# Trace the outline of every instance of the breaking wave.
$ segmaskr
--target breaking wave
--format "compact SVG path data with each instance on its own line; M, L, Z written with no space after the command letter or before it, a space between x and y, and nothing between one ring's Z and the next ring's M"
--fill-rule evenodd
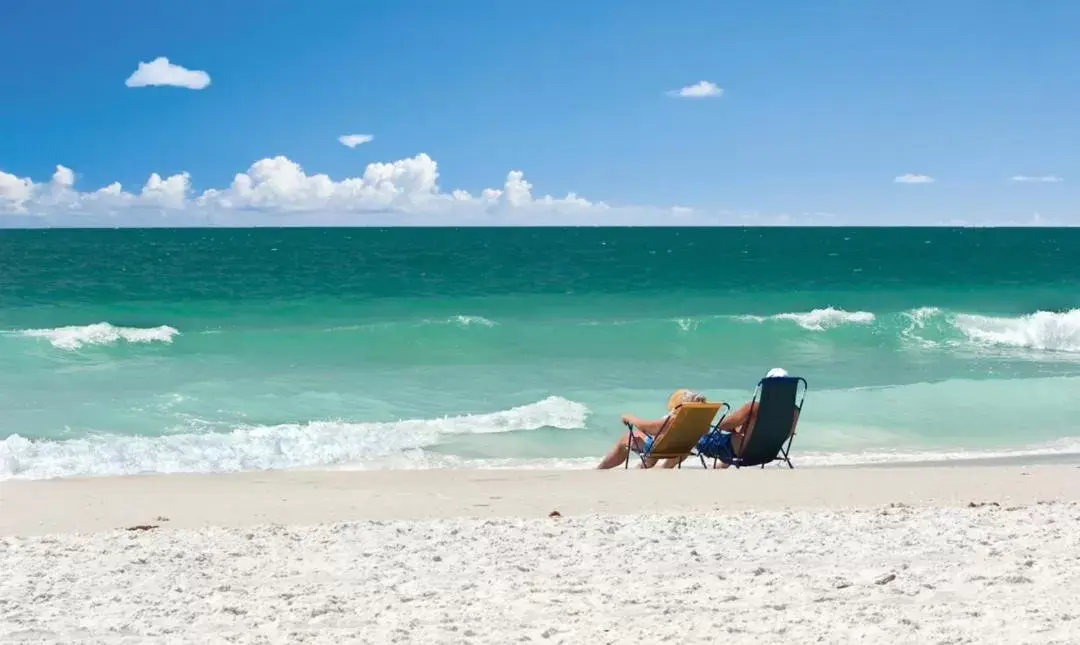
M738 321L751 322L790 321L807 331L824 332L851 325L867 326L888 338L910 341L926 347L969 347L989 349L1023 349L1047 352L1080 353L1080 308L1062 312L1042 311L1011 317L947 311L937 307L921 307L895 314L876 314L864 311L850 312L829 307L803 312L782 313L765 316L737 316ZM680 328L689 329L686 320L679 320Z
M876 318L874 313L863 311L850 312L830 307L812 310L808 312L782 313L766 316L747 315L738 317L739 320L756 322L777 321L790 321L807 330L814 331L822 331L848 324L868 325L874 322Z
M135 343L171 343L178 330L169 326L162 326L147 328L114 326L106 321L89 325L56 327L58 328L22 330L21 335L28 337L46 339L53 347L65 350L76 350L89 345L110 345L122 342Z
M1039 311L1028 315L1010 318L965 314L958 314L952 317L952 324L972 342L983 345L1024 348L1045 351L1080 353L1080 308L1064 312Z
M206 473L359 464L378 462L383 466L416 460L424 448L437 444L445 435L502 433L552 428L570 430L584 427L589 411L585 405L553 395L540 401L492 413L387 422L313 421L305 423L238 427L227 433L193 432L155 436L100 434L69 440L31 440L15 434L0 441L0 479L40 479L58 477L144 474L149 473Z
M845 341L963 350L1029 351L1043 353L1080 354L1080 308L1059 312L1043 310L1011 317L946 310L929 305L900 312L849 311L827 306L800 312L642 319L574 320L523 319L499 321L477 315L456 315L445 318L312 329L234 329L194 331L184 339L191 352L220 343L231 344L236 334L257 333L283 352L294 339L309 347L322 343L341 348L341 334L357 334L350 346L386 349L400 346L404 352L424 344L425 351L468 348L496 352L507 342L515 346L532 338L550 341L552 329L557 329L560 344L565 347L582 346L594 351L600 338L615 352L622 344L635 346L682 337L737 339L741 333L754 333L754 343L770 337L793 337L810 332L814 338L825 337L842 346ZM3 335L46 340L56 349L71 351L93 346L112 346L122 344L171 344L180 333L174 326L126 327L103 322L89 325L6 331Z

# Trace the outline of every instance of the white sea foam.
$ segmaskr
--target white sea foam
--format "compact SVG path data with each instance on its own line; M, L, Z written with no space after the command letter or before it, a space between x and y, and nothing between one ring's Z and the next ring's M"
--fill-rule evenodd
M904 312L904 315L910 320L912 328L922 329L926 327L929 321L941 313L940 308L932 306L921 307Z
M901 314L907 322L905 328L900 331L900 336L903 340L911 342L918 346L929 348L937 346L937 341L928 339L923 336L931 321L940 317L941 311L938 307L926 306L906 311Z
M698 320L691 318L679 318L674 320L682 331L692 331L698 328L699 322Z
M813 309L808 312L781 313L768 316L747 315L738 317L739 320L762 323L761 322L782 320L795 322L798 326L811 331L821 331L847 324L869 324L875 321L875 316L872 312L861 311L851 312L831 307Z
M452 322L459 325L464 326L478 325L486 327L492 327L497 324L493 321L481 316L462 315L458 315L451 318Z
M498 326L498 322L479 316L461 314L445 318L432 318L408 321L394 321L374 322L330 327L326 330L331 332L365 330L377 330L390 329L401 326L447 326L468 327L472 326L489 327Z
M1041 311L1017 317L990 316L959 312L948 312L932 305L909 310L902 313L904 327L898 332L901 338L922 347L952 347L1013 348L1051 352L1080 353L1080 308L1062 312ZM782 320L794 322L803 329L818 332L849 324L868 325L878 320L874 313L865 311L850 312L840 309L828 307L815 309L808 312L784 313L766 316L755 315L739 316L739 320L759 323Z
M601 456L544 458L473 458L425 450L449 434L480 434L531 430L546 427L576 429L584 427L589 411L584 405L558 397L550 397L541 401L493 413L379 423L356 423L334 421L243 427L228 433L191 433L149 437L105 435L62 441L33 441L14 435L0 442L0 480L152 473L205 473L268 469L361 470L469 468L493 470L512 469L593 469ZM981 450L952 447L890 450L884 447L846 451L801 450L797 441L791 456L798 467L821 467L934 463L971 463L987 460L1005 460L1022 463L1028 460L1080 461L1080 438L1067 438L1034 445ZM700 468L700 462L692 459L683 464L687 468Z
M315 421L310 423L241 427L227 433L189 432L152 437L103 434L61 441L32 441L15 434L0 441L0 479L14 478L35 479L70 476L120 475L146 473L213 472L326 466L345 462L393 467L424 466L420 449L438 443L441 436L452 434L509 432L550 427L569 429L584 427L589 408L579 403L554 396L541 401L492 413L386 422Z
M952 448L945 448L938 450L882 450L846 453L836 452L817 452L791 453L797 464L808 466L836 466L930 464L944 462L957 463L993 460L1023 461L1029 459L1038 459L1055 458L1073 460L1080 460L1080 438L1065 438L1041 444L1021 447L980 450Z
M462 314L443 319L425 319L420 323L424 325L453 325L461 327L477 326L486 327L493 327L497 325L497 322L481 316Z
M127 327L115 326L107 322L102 322L83 326L69 326L47 329L37 329L25 330L21 332L24 336L47 339L54 347L66 350L76 350L89 345L109 345L121 342L138 343L149 343L156 342L171 343L178 330L169 326L161 326L149 328Z
M1075 353L1080 353L1080 308L1064 312L1039 311L1035 313L1018 317L997 317L967 314L958 314L952 317L951 324L971 341L980 345Z
M972 464L990 460L1023 463L1045 460L1080 461L1080 439L1062 439L1044 444L1023 447L981 450L952 448L937 450L881 450L844 452L800 451L796 445L791 455L796 467L880 466L895 466L950 463L957 464ZM373 463L342 464L334 469L353 470L451 468L470 468L490 470L522 469L527 470L543 470L590 469L595 468L600 456L587 457L533 458L466 458L453 455L415 452L392 461ZM682 468L701 468L701 462L695 458L685 461ZM709 460L706 465L711 468L713 463Z

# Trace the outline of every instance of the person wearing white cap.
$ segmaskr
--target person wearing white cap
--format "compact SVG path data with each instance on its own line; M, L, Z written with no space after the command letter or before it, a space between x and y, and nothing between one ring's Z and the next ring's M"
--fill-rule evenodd
M755 400L751 400L729 414L716 426L723 440L727 442L733 455L740 455L742 444L746 437L753 428L757 404ZM780 367L775 367L766 372L765 379L789 377L787 370ZM794 428L800 412L796 410L792 426ZM719 468L727 468L728 464L722 463Z

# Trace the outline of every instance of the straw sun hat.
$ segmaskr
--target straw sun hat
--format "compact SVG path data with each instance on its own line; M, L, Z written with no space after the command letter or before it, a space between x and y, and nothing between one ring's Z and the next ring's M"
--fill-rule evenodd
M671 410L680 405L687 403L702 403L707 401L705 396L695 391L685 388L681 388L672 393L667 402L667 409Z

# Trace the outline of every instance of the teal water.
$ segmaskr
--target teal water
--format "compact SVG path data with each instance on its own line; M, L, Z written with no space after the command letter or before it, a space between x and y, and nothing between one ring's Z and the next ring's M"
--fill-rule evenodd
M659 415L670 390L695 387L715 399L743 402L768 368L782 366L811 383L795 452L805 465L1020 455L1074 455L1080 448L1080 229L711 229L513 228L503 229L0 230L0 478L285 468L581 467L593 464L619 434L618 414Z

